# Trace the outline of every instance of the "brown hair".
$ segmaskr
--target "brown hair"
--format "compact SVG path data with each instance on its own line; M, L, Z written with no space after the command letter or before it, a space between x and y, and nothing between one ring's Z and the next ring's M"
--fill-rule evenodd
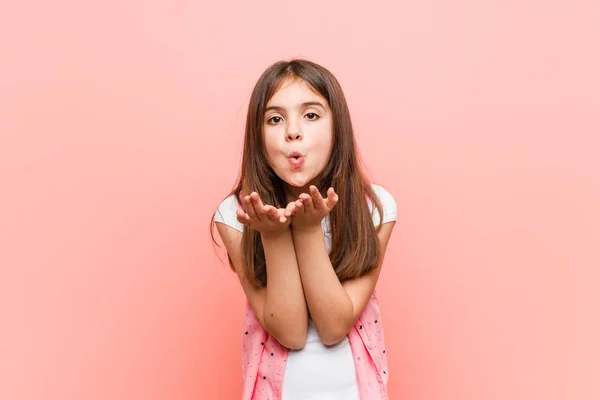
M327 100L332 113L333 125L333 139L332 152L328 163L320 175L321 179L318 188L325 197L328 187L333 187L340 199L330 213L331 245L330 259L340 281L356 278L373 269L378 265L380 254L378 234L379 227L375 227L367 202L369 198L382 217L382 206L374 192L363 168L358 154L349 111L341 86L333 74L320 65L306 60L295 59L290 61L279 61L265 70L254 87L248 107L241 169L236 186L228 196L235 195L240 204L240 196L249 194L253 191L257 192L264 203L285 207L286 201L283 182L269 166L265 150L263 124L266 104L286 79L298 79L305 82ZM267 279L265 259L260 233L244 226L242 249L245 274L255 283L266 287ZM211 235L214 242L214 214L211 220ZM233 270L232 259L228 256L230 265Z

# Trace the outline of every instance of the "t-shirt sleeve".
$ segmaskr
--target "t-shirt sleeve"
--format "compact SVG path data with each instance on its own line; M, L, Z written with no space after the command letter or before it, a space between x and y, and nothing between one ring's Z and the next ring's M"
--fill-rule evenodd
M235 195L231 195L221 202L216 211L214 219L216 223L217 222L222 223L231 227L243 233L243 224L238 221L236 216L236 212L239 207Z
M392 195L384 188L381 186L373 184L372 187L375 193L378 197L383 209L383 219L381 223L385 223L397 220L397 207L396 202ZM377 208L373 206L373 221L376 228L380 223L380 216Z

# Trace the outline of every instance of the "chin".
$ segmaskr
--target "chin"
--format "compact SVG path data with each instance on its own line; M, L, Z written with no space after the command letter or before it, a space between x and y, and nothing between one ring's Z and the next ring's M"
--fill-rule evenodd
M309 179L304 180L290 179L288 180L284 180L285 182L291 186L298 188L302 188L308 185L310 181Z
M306 186L312 181L313 177L303 174L290 174L292 175L284 176L282 180L289 185L298 188L302 188Z

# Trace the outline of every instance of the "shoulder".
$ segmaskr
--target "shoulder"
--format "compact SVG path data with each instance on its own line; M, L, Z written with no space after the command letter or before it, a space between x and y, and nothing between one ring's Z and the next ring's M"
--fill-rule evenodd
M385 223L397 220L397 205L395 200L392 194L382 186L376 184L372 184L371 186L375 195L377 196L382 206L383 212L383 218L381 221L381 223ZM380 223L380 217L377 209L373 209L373 219L376 226Z
M236 212L239 207L240 209L237 199L235 195L230 195L221 202L217 208L214 218L215 222L222 223L231 227L243 233L243 224L238 221L236 216Z

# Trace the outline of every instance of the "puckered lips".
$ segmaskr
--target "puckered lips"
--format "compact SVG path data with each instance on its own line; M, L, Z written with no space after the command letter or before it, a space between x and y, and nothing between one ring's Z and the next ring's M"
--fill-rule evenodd
M298 151L294 151L292 152L287 154L288 159L291 166L295 169L300 169L304 164L305 159L302 153Z

